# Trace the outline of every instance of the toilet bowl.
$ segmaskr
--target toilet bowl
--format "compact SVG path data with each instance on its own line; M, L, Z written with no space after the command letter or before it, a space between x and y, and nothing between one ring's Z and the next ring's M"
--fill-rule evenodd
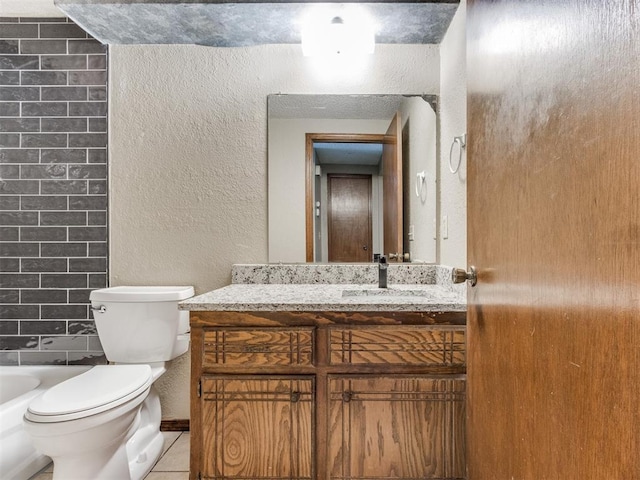
M125 479L130 478L125 448L126 440L134 430L139 409L149 392L152 380L151 369L146 365L123 365L119 366L97 366L74 378L53 387L32 402L25 415L25 427L36 448L52 458L55 465L55 477L68 479L95 478Z
M36 448L54 460L53 480L140 480L150 471L162 452L163 438L159 430L161 418L160 399L152 383L165 372L164 362L182 354L188 349L188 323L177 307L177 302L193 295L193 287L116 287L94 291L91 295L96 324L107 359L118 358L118 364L96 366L84 373L52 387L31 403L24 417L24 425Z

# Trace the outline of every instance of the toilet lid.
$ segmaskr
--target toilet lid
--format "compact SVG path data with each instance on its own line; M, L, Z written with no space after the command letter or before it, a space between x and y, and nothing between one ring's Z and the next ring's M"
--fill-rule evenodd
M151 369L149 365L105 365L93 367L86 372L54 386L32 401L27 412L39 417L39 421L56 421L76 419L99 413L119 406L136 397L149 388L152 382ZM62 420L61 416L67 417Z

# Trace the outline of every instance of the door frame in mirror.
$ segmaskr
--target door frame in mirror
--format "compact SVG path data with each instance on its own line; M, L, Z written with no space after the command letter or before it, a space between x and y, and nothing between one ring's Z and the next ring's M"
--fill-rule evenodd
M305 147L305 208L306 250L306 262L314 262L314 221L313 217L314 207L314 188L315 166L313 150L313 143L384 143L385 138L385 134L368 134L316 133L307 133Z

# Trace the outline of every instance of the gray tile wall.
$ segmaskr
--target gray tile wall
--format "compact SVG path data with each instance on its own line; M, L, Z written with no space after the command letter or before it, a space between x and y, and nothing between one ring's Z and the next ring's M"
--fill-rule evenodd
M107 48L89 36L70 20L49 18L0 18L0 365L106 363L89 308L89 291L107 285Z

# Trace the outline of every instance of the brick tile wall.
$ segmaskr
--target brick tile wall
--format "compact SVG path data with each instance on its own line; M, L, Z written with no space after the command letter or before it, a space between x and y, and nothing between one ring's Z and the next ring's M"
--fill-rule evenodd
M107 286L107 49L68 19L46 18L0 18L0 365L105 363L104 357L89 307L90 290Z

